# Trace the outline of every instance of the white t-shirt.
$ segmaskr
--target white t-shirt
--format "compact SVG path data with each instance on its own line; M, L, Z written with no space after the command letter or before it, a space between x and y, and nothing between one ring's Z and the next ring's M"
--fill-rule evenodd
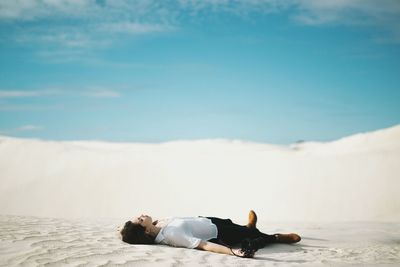
M207 240L211 239L216 238L218 233L216 225L212 223L210 219L202 217L175 217L167 219L166 225L162 227L155 239L155 243L163 244L177 247L196 248L202 240Z

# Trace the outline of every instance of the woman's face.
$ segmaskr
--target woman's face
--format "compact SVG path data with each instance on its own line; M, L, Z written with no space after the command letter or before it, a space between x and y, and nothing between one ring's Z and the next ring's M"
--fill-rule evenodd
M146 215L143 215L142 213L142 215L138 217L133 219L132 222L132 223L139 224L147 229L148 227L152 225L152 218L150 216Z

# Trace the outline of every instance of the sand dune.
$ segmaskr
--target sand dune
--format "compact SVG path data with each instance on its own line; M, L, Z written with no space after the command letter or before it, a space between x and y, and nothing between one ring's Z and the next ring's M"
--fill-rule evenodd
M288 146L280 146L239 141L219 140L180 141L157 144L114 143L87 141L60 142L0 137L0 213L5 214L71 218L94 217L126 217L143 211L156 217L180 215L214 215L231 217L238 220L244 219L249 208L257 210L261 217L269 220L310 221L400 221L400 198L398 192L400 185L400 125L374 132L359 134L328 143L307 142Z

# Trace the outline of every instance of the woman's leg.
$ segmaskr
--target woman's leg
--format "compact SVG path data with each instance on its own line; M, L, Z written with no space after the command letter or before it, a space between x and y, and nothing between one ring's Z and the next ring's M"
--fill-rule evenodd
M218 235L217 240L209 240L212 242L216 242L228 245L234 245L239 243L248 238L253 239L257 238L262 237L266 244L275 243L277 238L273 235L269 235L261 232L255 228L250 228L241 225L235 224L229 219L223 219L212 217L208 217L217 227L218 231Z

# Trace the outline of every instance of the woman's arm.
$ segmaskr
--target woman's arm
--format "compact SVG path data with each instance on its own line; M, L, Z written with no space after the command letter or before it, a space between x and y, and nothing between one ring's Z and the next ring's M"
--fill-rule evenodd
M241 249L231 249L225 246L210 242L206 241L201 241L199 245L195 248L199 249L212 252L230 255L234 255L236 256L243 257L244 255L243 251L239 250Z

